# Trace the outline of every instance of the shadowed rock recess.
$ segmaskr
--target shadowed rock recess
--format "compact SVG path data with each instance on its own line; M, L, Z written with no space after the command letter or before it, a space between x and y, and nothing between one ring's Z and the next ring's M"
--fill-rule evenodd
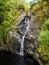
M31 55L27 55L21 56L14 53L9 52L5 51L0 51L0 65L39 65L39 62L38 64L37 60L34 59Z

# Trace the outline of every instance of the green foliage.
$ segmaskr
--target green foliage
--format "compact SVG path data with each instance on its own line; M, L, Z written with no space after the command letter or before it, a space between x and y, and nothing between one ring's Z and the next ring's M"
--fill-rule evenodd
M49 8L49 6L47 1L42 0L40 1L39 1L36 3L32 5L31 10L32 8L32 13L34 13L36 17L37 20L38 18L38 21L44 23L46 19L47 20L49 17L49 12L48 14Z
M25 2L23 1L19 1L21 0L17 1L18 8L20 9L24 9Z
M2 43L3 39L3 35L4 33L3 32L3 28L0 24L0 43Z
M27 10L28 12L29 7L28 6L30 5L23 0L19 1L21 0L0 0L0 43L2 43L3 42L4 44L4 40L6 42L7 35L9 31L13 29L12 26L15 25L16 22L15 21L23 11L23 10ZM27 5L27 6L26 7L26 5Z
M43 30L49 30L49 20L48 20L43 24L42 29Z
M24 7L25 7L25 11L28 12L30 9L30 5L26 3Z
M24 11L29 11L30 9L30 4L26 2L23 0L19 1L21 0L17 1L18 8L21 9L26 10Z
M42 44L41 44L38 51L41 55L42 58L47 61L49 60L49 46Z
M43 59L47 61L47 64L44 65L48 65L49 64L48 60L49 62L49 20L47 20L43 25L41 29L42 29L38 38L38 39L40 42L41 43L38 51L39 51Z
M3 42L4 44L4 40L6 42L7 35L9 31L10 30L11 30L13 23L14 25L14 20L18 18L18 17L21 13L21 9L17 8L17 0L0 0L0 42L1 44Z
M39 40L42 44L47 45L49 46L49 31L48 30L44 30L46 31L43 31L40 33Z
M47 20L43 25L41 29L42 29L40 34L39 38L38 38L41 43L45 45L48 45L49 47L49 20Z
M30 3L30 6L34 5L33 4L32 0Z
M1 20L0 21L0 43L2 43L5 36L5 34L8 28L6 30L5 27L6 24L6 27L9 20L10 16L9 18L8 14L10 10L10 7L12 6L8 6L12 4L8 1L10 0L6 1L7 0L3 1L5 0L0 0L0 12L1 10L0 15ZM7 22L7 23L4 22L8 21ZM3 25L3 23L4 23L4 24Z

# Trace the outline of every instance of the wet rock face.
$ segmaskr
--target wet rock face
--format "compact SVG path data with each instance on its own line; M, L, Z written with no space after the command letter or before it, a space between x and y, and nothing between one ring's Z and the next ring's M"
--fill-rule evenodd
M31 18L30 22L30 26L26 36L25 39L26 49L25 47L26 51L27 51L32 54L33 54L33 52L37 51L39 46L38 37L38 36L40 32L40 23L36 20L32 20Z
M36 20L34 20L34 17L31 17L30 21L30 25L27 33L25 37L24 46L26 47L24 49L27 53L34 54L34 52L37 52L39 46L38 37L38 36L40 32L40 23ZM10 35L12 39L10 45L10 46L12 49L13 50L16 52L16 49L17 51L20 47L21 37L20 31L24 23L22 23L24 20L23 20L20 25L20 22L17 26L18 28L18 32L14 32L16 31L10 33Z

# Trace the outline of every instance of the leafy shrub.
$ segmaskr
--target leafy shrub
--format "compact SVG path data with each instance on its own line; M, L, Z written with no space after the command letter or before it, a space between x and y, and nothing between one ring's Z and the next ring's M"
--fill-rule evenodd
M25 11L28 12L30 9L30 5L26 3L25 7Z
M41 43L49 46L49 31L48 30L44 30L46 31L43 31L40 33L39 40Z
M13 23L14 25L14 21L17 17L18 19L19 14L20 16L21 11L18 7L17 9L17 0L0 0L0 43L4 42L2 43L4 43L5 40L6 42L7 35L9 31L10 30L11 30ZM16 22L15 21L15 23L16 23Z
M49 20L47 20L46 23L43 24L42 29L43 30L49 30Z
M38 39L40 42L41 43L39 48L38 53L39 51L41 55L44 60L48 62L44 65L49 65L49 20L47 20L43 25L41 29L42 29L38 38Z
M25 3L26 2L22 1L19 0L17 3L19 9L24 9L24 5Z
M49 46L42 44L41 44L38 51L43 59L48 62L46 63L45 64L45 65L48 64L49 58Z

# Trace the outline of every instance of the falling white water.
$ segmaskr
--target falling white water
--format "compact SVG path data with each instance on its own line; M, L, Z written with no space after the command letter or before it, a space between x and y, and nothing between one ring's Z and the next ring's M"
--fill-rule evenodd
M22 36L21 40L20 51L20 55L22 55L23 57L24 53L24 39L29 27L29 19L27 17L24 22L24 24L21 31Z

